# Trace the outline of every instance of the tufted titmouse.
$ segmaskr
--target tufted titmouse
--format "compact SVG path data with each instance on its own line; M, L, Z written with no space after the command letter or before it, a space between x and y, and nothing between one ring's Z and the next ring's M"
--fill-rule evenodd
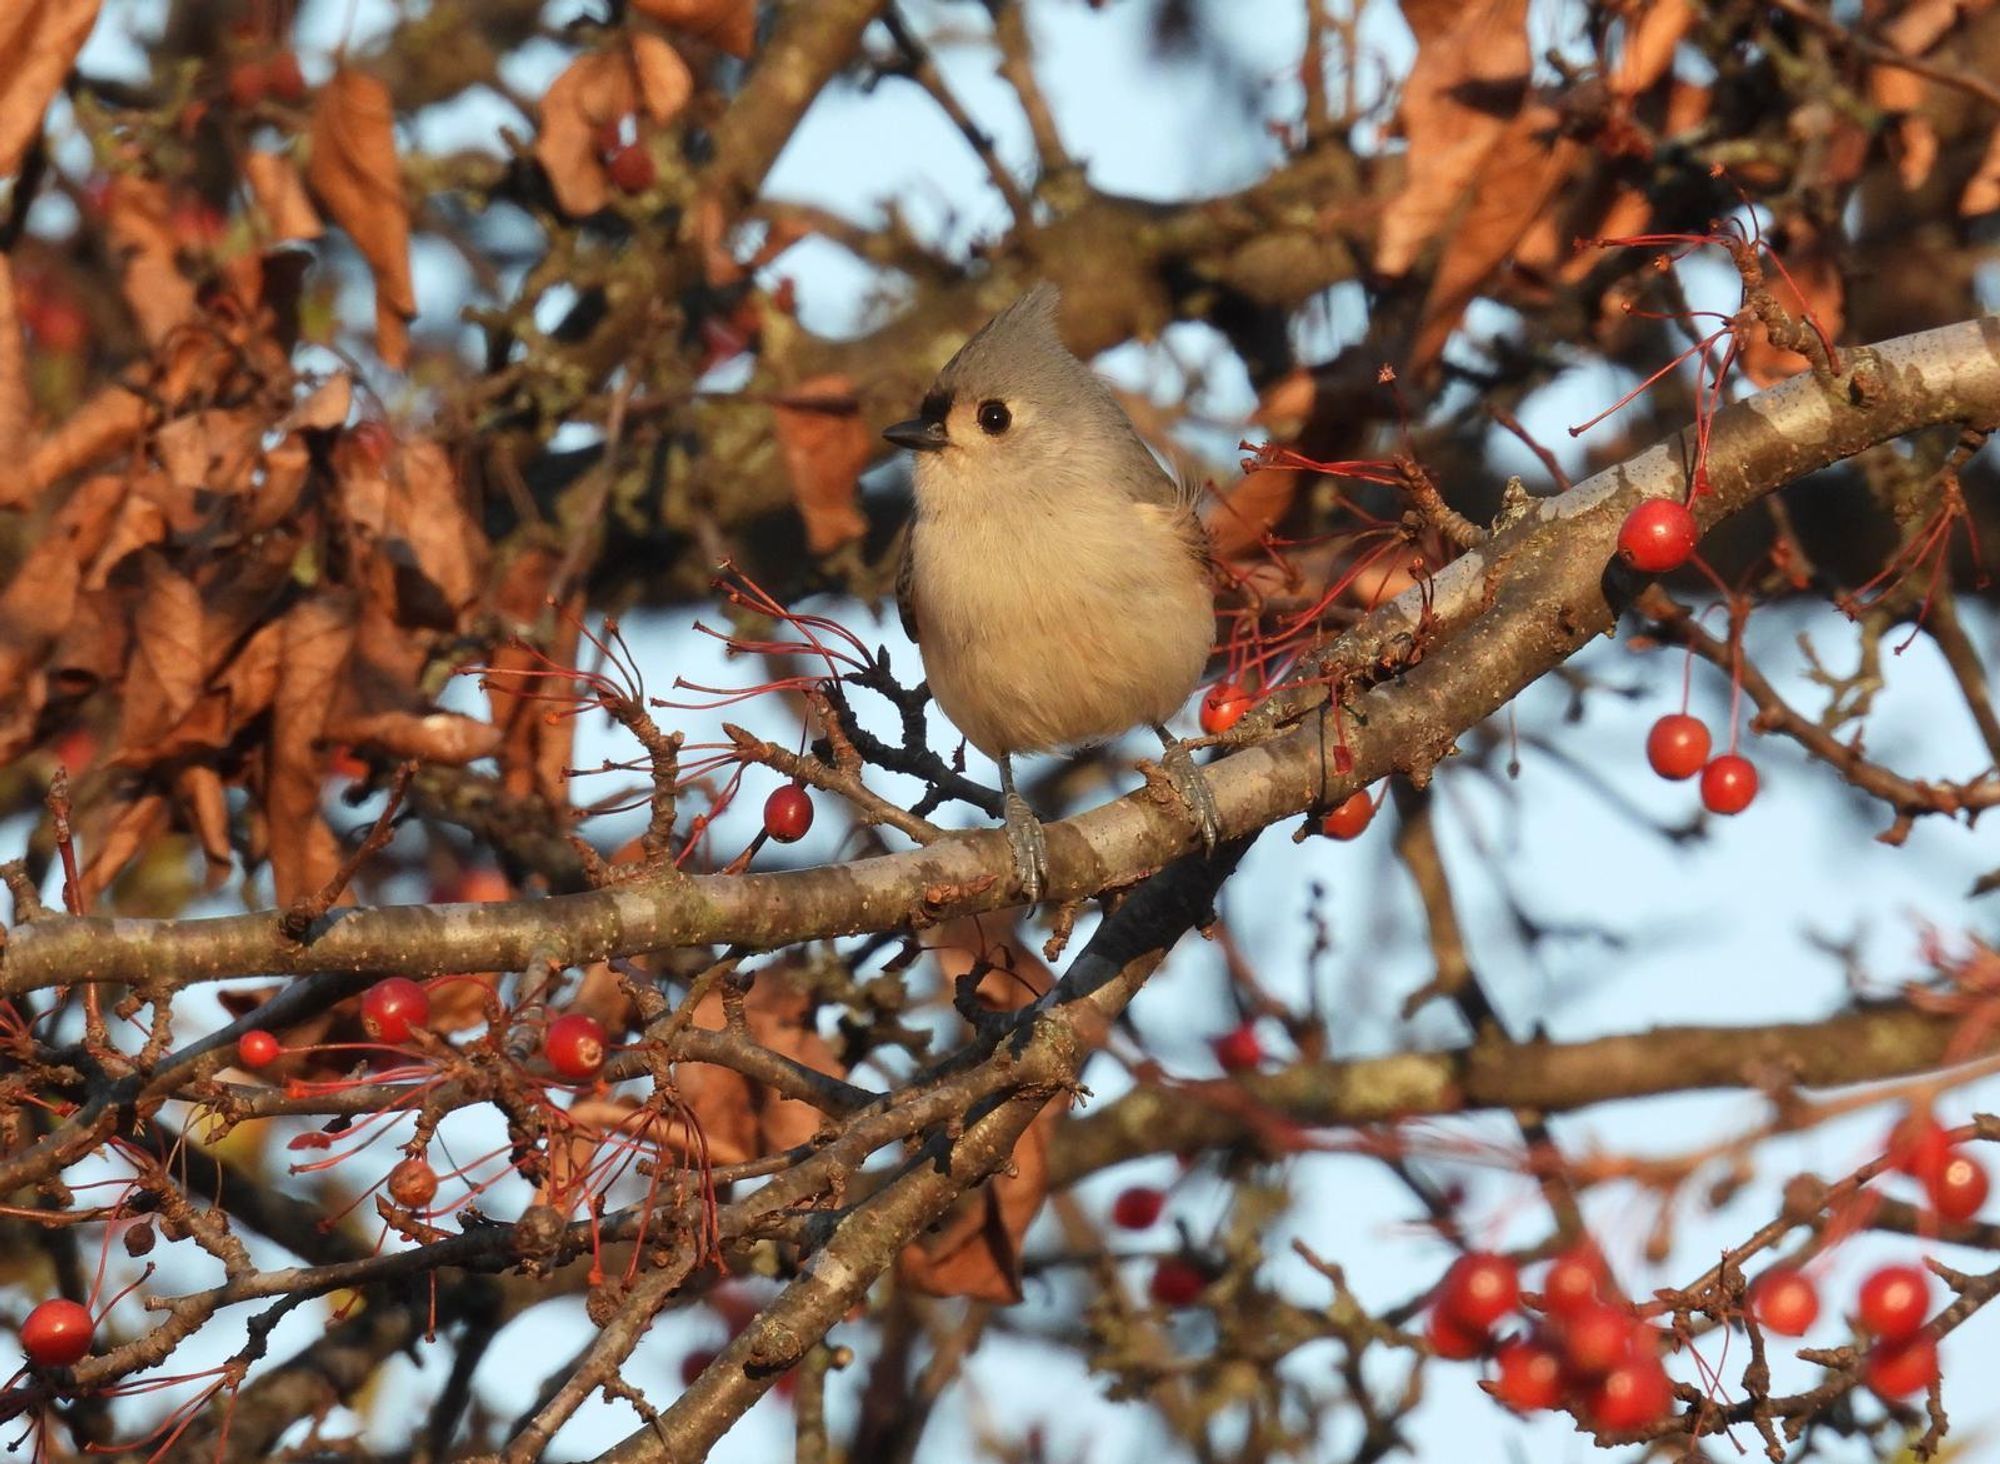
M1014 302L967 341L934 380L917 417L886 429L886 439L915 453L916 512L898 576L897 595L905 629L919 644L931 692L946 716L1000 768L1007 830L1023 895L1033 902L1045 883L1047 855L1042 826L1015 789L1010 756L1104 741L1144 722L1167 749L1161 763L1211 848L1220 832L1213 796L1187 751L1164 727L1201 679L1215 636L1205 537L1191 490L1164 471L1104 384L1063 345L1056 327L1058 291L1042 283Z

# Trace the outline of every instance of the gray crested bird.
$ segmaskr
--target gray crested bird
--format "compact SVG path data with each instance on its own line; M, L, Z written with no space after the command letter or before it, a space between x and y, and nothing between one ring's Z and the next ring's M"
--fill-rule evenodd
M916 417L885 429L886 439L915 453L915 513L896 581L903 626L919 647L931 692L946 717L1000 769L1005 823L1021 891L1032 904L1046 884L1047 846L1041 823L1015 788L1011 757L1103 742L1143 723L1156 731L1165 749L1160 763L1211 850L1221 831L1213 794L1185 746L1164 728L1202 678L1214 641L1213 597L1195 491L1162 468L1104 383L1061 342L1057 327L1058 291L1046 282L1028 291L971 337L937 375Z

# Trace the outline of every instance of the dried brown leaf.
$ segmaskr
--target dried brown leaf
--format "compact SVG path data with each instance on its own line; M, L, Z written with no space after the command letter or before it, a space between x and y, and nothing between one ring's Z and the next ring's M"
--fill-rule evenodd
M0 253L0 460L13 465L23 461L30 439L32 404L27 367L27 349L10 255ZM13 496L6 487L0 486L0 505L9 504Z
M253 151L244 160L244 172L265 225L265 237L275 241L307 241L319 239L324 234L324 226L308 195L304 180L289 158L271 152Z
M17 507L34 502L48 486L106 456L135 439L148 420L148 405L142 397L120 385L102 388L55 430L42 438L28 458L26 471L20 474L0 474L0 507Z
M1537 101L1514 119L1481 166L1470 202L1449 240L1432 279L1421 323L1410 348L1409 370L1421 374L1435 361L1472 300L1486 289L1585 155L1577 143L1557 137L1555 109Z
M376 284L378 349L386 364L399 369L407 360L407 324L417 314L409 255L410 213L395 146L393 101L385 85L368 74L343 65L319 92L312 113L307 181L333 219L347 232L371 268Z
M88 811L80 837L84 864L79 880L79 898L82 910L87 914L130 862L166 832L170 811L165 795L148 792L128 801L113 802Z
M685 61L671 45L658 37L637 32L631 38L631 51L639 106L655 125L665 126L684 109L693 93L694 78Z
M1649 89L1670 69L1676 47L1691 25L1695 12L1690 0L1649 0L1636 16L1627 14L1625 42L1608 82L1615 93L1629 98Z
M153 443L168 482L187 493L192 519L184 524L176 520L176 529L197 528L207 515L193 502L194 491L232 495L250 487L252 472L259 459L265 421L262 412L246 408L203 410L172 419L161 427Z
M1526 26L1527 0L1478 0L1470 5L1448 0L1404 0L1402 10L1420 44L1397 113L1408 142L1404 186L1385 208L1375 247L1375 267L1387 276L1405 274L1464 204L1487 158L1519 110L1529 80L1531 56Z
M10 0L0 11L0 178L11 177L41 131L46 110L68 75L97 18L100 0Z
M138 757L182 721L200 697L204 680L204 618L200 592L192 581L177 571L158 550L147 549L139 554L139 593L134 612L132 653L120 701L119 759Z
M295 605L284 617L266 768L264 808L271 842L268 852L279 905L320 890L339 867L339 849L321 814L322 756L319 745L329 715L341 694L354 647L357 615L350 595L327 591Z
M633 9L666 25L707 42L735 56L746 58L751 54L755 39L755 12L753 0L634 0Z
M106 220L111 249L120 266L121 292L147 343L157 347L199 314L195 284L182 273L178 257L179 239L170 190L163 183L132 175L113 177L105 197Z
M775 409L775 429L812 554L824 554L863 535L867 526L858 504L858 478L874 453L874 443L859 413L852 381L844 375L827 375L800 382Z
M367 748L393 756L455 767L498 752L502 735L497 727L446 711L421 714L401 712L380 712L344 718L327 729L328 738L359 748Z
M207 869L206 884L211 891L227 878L233 867L225 787L218 773L206 764L194 763L183 767L175 779L175 796L203 851Z
M1047 1155L1051 1131L1060 1114L1048 1107L1036 1117L1015 1145L1009 1169L962 1196L939 1222L903 1249L898 1258L898 1275L907 1284L930 1295L966 1297L1009 1305L1021 1300L1021 1242L1048 1194Z
M540 104L540 127L532 153L545 171L559 207L572 218L595 214L608 203L612 189L601 154L601 133L636 111L637 79L630 52L617 48L585 54L570 64L549 87Z
M2000 127L1996 127L1990 137L1980 162L1966 185L1959 202L1959 213L1963 216L1974 216L2000 210Z

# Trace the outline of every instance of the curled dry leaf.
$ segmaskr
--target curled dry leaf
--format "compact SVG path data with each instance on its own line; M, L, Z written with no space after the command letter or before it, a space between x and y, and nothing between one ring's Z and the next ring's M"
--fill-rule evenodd
M782 1151L809 1141L822 1125L822 1114L809 1103L781 1096L731 1069L705 1063L683 1063L678 1069L682 1099L696 1115L713 1164L735 1163ZM762 969L744 1001L744 1019L750 1037L761 1046L819 1072L838 1077L846 1071L814 1026L811 998L788 980L782 965ZM720 996L712 993L694 1010L693 1025L712 1031L725 1029L725 1010Z
M176 570L158 550L148 549L139 554L139 594L134 608L132 653L119 703L121 715L118 741L121 757L130 760L150 748L181 722L200 697L204 680L204 617L200 593L194 583Z
M653 124L663 126L673 120L686 106L693 93L694 78L687 64L670 44L655 36L636 32L630 40L639 106Z
M410 215L395 146L393 101L386 87L378 79L344 65L319 92L312 111L307 181L332 217L348 234L371 268L376 286L378 351L389 366L399 369L408 359L408 323L416 313L409 252Z
M0 253L0 460L12 465L22 462L28 445L32 412L32 400L28 380L26 344L10 254ZM0 507L16 501L6 485L0 482ZM10 479L17 476L11 472L3 476Z
M319 239L325 233L322 221L310 202L304 181L289 159L274 153L253 150L244 160L244 170L265 225L265 236L274 241L307 241Z
M458 766L496 754L502 735L497 727L446 711L429 713L381 712L345 718L329 728L327 735L334 741L375 750L396 758Z
M61 87L96 20L100 0L9 0L0 9L0 178L11 177L41 131L46 110Z
M566 801L566 770L572 761L575 718L547 716L546 690L522 678L542 666L538 653L524 645L509 643L497 647L489 661L494 670L485 683L493 723L505 732L499 761L504 789L515 796L538 796L558 806ZM564 560L550 545L529 543L512 546L492 592L492 608L509 624L531 628L544 613ZM540 650L561 665L574 665L585 605L580 592L571 591Z
M2000 210L2000 127L1996 127L1990 137L1979 164L1965 186L1959 205L1960 215L1970 217Z
M1418 52L1399 103L1398 118L1408 141L1404 186L1385 208L1375 250L1375 268L1389 276L1405 274L1465 201L1485 161L1519 111L1528 84L1531 57L1526 25L1527 0L1403 0L1402 11L1418 42Z
M830 374L798 383L775 408L775 429L812 554L824 554L865 534L867 525L858 505L858 478L874 453L873 439L861 417L850 378Z
M146 425L149 409L145 399L120 384L102 388L55 430L43 436L29 456L24 474L0 474L0 507L16 507L35 501L46 488L76 471L93 464L133 440Z
M633 9L685 34L704 41L738 57L748 58L753 48L755 37L755 12L753 0L634 0Z

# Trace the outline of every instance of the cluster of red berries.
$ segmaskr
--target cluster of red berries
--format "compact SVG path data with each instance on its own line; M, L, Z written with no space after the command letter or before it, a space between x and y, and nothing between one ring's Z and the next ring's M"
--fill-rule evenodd
M1906 1263L1878 1267L1863 1280L1856 1299L1855 1318L1873 1339L1864 1363L1863 1378L1869 1388L1885 1399L1899 1399L1927 1389L1939 1378L1937 1342L1921 1331L1930 1310L1930 1281L1923 1269ZM1750 1306L1760 1325L1768 1332L1790 1337L1802 1337L1818 1318L1821 1308L1817 1288L1809 1277L1793 1267L1776 1267L1760 1276L1750 1289Z
M1552 1260L1538 1299L1540 1319L1528 1332L1498 1339L1495 1327L1521 1306L1519 1272L1511 1260L1489 1253L1471 1252L1454 1262L1436 1293L1426 1336L1438 1356L1461 1360L1491 1354L1496 1373L1483 1386L1504 1404L1521 1413L1568 1407L1599 1430L1623 1432L1644 1428L1665 1418L1673 1403L1672 1385L1659 1358L1660 1334L1614 1294L1601 1258L1589 1246L1579 1246Z
M1695 716L1683 712L1664 715L1654 724L1647 737L1646 752L1650 766L1662 778L1681 782L1700 772L1700 798L1708 811L1722 815L1739 814L1751 804L1759 788L1755 766L1736 752L1727 752L1710 759L1711 739L1707 727Z
M1953 1142L1928 1110L1916 1110L1907 1115L1891 1133L1887 1147L1887 1156L1894 1168L1916 1180L1923 1189L1931 1210L1943 1221L1954 1224L1971 1219L1984 1206L1990 1190L1990 1179L1982 1163Z

